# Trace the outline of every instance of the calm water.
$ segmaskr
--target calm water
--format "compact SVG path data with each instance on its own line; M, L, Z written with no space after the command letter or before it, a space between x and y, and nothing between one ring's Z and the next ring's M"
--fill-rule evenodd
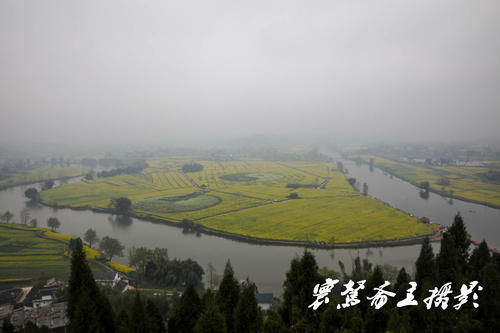
M126 248L143 246L152 248L159 247L168 248L170 258L177 257L183 259L191 258L195 260L206 269L209 263L213 264L219 274L223 272L225 262L229 259L233 265L237 277L243 279L247 277L256 282L260 292L273 292L277 295L281 294L283 280L293 257L302 253L304 248L292 247L253 245L207 235L198 236L191 234L183 234L181 229L169 226L133 219L125 223L118 221L114 216L88 211L75 211L68 209L55 209L39 205L33 206L28 205L23 193L28 186L20 186L0 191L0 212L11 211L15 216L13 220L18 224L20 220L19 213L24 207L30 207L31 218L37 218L40 226L45 226L47 219L52 216L57 217L61 222L59 232L75 236L82 236L89 227L95 229L100 237L107 235L119 239ZM413 266L421 246L407 246L394 248L378 248L354 250L313 250L319 265L339 270L338 261L342 260L350 272L352 259L359 255L363 258L367 258L372 262L378 264L389 264L399 267L404 266L408 271L413 272ZM118 262L127 263L127 258L117 258Z

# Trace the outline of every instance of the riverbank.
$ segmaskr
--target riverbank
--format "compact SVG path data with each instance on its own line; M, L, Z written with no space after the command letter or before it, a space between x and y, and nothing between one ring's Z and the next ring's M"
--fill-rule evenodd
M486 206L491 208L500 209L500 185L481 182L468 177L443 170L438 170L434 168L423 167L371 155L364 155L354 154L349 156L349 160L356 163L360 162L366 165L370 164L370 158L374 158L374 166L382 171L409 183L418 188L422 182L429 181L429 192L439 195L445 198L455 199ZM446 179L450 183L447 185L441 185L442 179ZM481 197L481 199L476 199L473 197Z

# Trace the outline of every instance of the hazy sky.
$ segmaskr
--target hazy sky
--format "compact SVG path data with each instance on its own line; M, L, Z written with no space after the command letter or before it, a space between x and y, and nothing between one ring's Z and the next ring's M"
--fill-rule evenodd
M425 137L433 139L500 139L500 0L469 0L369 1L344 0L314 1L219 1L101 1L40 1L0 0L0 144L17 140L37 142L119 140L159 141L195 135L219 137L272 133L282 135L294 133L405 139Z

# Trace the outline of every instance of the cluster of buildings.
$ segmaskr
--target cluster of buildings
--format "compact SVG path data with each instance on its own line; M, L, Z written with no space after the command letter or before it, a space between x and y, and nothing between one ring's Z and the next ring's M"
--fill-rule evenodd
M13 288L0 292L0 321L9 320L17 328L25 327L28 322L31 322L39 327L45 326L49 328L54 332L64 332L69 321L66 315L67 302L57 302L58 295L62 290L64 283L53 279L49 279L44 283L29 287L23 288Z
M40 284L23 288L12 288L0 292L0 333L2 324L4 320L9 320L15 328L24 328L29 321L39 327L46 326L54 332L65 332L69 321L66 313L67 307L67 302L58 300L64 299L64 289L65 283L52 278ZM111 272L94 272L94 278L97 283L104 286L109 286L123 292L129 289L129 281L127 277L121 273Z

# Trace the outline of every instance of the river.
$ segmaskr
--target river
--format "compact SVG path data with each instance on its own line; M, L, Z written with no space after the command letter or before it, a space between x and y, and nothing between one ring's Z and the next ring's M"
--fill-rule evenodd
M420 189L411 184L396 177L392 177L375 167L372 172L367 164L357 166L354 162L350 161L342 160L344 166L348 171L347 177L355 177L361 188L363 183L367 183L368 187L368 195L375 197L387 203L392 206L419 217L427 217L434 223L449 226L453 223L454 217L459 211L466 226L467 230L473 239L480 241L485 239L490 247L494 247L500 250L500 209L493 208L486 206L454 199L450 205L449 198L444 198L439 195L433 193L429 193L429 198L425 199L419 196Z
M205 270L210 262L215 267L218 274L222 274L226 260L230 260L239 279L249 278L256 283L260 292L272 292L276 295L282 294L282 285L291 260L305 250L299 247L277 246L249 244L209 235L184 234L180 228L154 223L133 218L123 223L111 215L89 211L50 208L45 206L29 204L23 193L28 186L18 186L0 191L0 214L8 210L14 214L14 221L19 223L19 213L23 208L29 207L31 218L37 218L40 226L45 226L48 218L54 216L61 221L59 232L81 238L88 228L94 228L100 237L107 235L118 239L126 248L143 246L151 248L158 247L168 248L170 258L189 259L197 261ZM475 239L485 238L494 246L499 247L499 236L495 222L500 221L500 210L454 200L453 206L439 196L431 194L428 200L424 200L419 197L417 188L395 177L391 178L377 169L370 173L368 166L358 166L348 161L344 161L344 165L349 171L349 175L356 178L361 182L367 182L369 194L398 208L418 216L427 216L433 221L444 224L450 224L457 211L461 211L469 231ZM326 266L331 269L339 270L338 260L342 261L350 272L352 260L357 256L368 259L375 264L388 264L398 267L405 267L408 272L414 272L414 265L420 249L418 245L390 248L350 249L337 249L333 250L317 249L312 250L320 266ZM120 257L116 261L127 264L127 257ZM439 245L433 244L436 251Z

